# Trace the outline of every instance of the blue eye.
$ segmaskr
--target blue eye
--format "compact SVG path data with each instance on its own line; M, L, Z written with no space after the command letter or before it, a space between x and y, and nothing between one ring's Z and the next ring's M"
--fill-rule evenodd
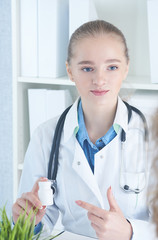
M93 71L93 69L89 67L85 67L87 68L83 68L81 69L85 72L89 72Z
M107 70L113 71L118 69L118 67L116 66L111 66L107 68L109 69Z

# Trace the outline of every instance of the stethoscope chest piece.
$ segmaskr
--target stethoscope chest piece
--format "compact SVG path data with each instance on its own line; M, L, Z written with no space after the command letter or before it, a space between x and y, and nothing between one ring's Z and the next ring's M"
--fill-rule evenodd
M56 192L57 186L56 180L51 180L51 188L53 192L53 196Z

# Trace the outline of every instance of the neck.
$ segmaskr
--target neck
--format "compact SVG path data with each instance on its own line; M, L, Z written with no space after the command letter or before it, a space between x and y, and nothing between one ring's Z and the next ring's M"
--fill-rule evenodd
M117 100L112 103L106 105L96 106L88 106L82 102L82 106L83 110L85 123L87 131L91 141L94 143L95 143L97 139L105 135L109 129L113 124L115 116L117 105Z

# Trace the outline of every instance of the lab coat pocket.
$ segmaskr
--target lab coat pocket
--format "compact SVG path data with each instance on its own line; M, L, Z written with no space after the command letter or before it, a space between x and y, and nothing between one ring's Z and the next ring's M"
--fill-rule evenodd
M133 193L138 194L144 190L146 186L147 182L147 177L148 179L147 173L145 171L137 172L127 172L123 171L125 172L121 172L120 179L120 187L127 193L131 194Z
M141 219L143 215L143 219L145 216L148 217L147 199L147 189L148 184L149 172L148 172L144 174L143 173L141 174L137 177L137 182L135 179L135 182L133 177L133 184L128 186L132 187L131 188L139 190L139 193L134 192L134 191L130 193L127 193L128 197L128 210L127 210L130 217L136 218L139 216L140 220Z
M125 217L128 218L137 218L141 219L148 218L147 198L147 189L149 173L148 171L145 178L144 174L140 174L138 178L138 176L133 176L133 174L131 173L127 173L123 176L120 176L120 182L119 187L117 183L116 186L113 190L115 198ZM134 189L140 189L140 193L135 193ZM129 191L125 190L124 187L125 185L129 187Z

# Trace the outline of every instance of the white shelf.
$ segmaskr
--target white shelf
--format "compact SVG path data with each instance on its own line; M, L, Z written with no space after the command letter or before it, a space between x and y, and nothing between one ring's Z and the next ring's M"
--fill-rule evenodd
M127 80L124 81L122 85L122 88L129 89L133 89L138 90L136 89L143 90L158 90L158 84L154 84L150 82L150 78L149 77L135 76L129 76L128 75ZM20 77L18 78L18 82L27 83L43 84L60 85L75 86L75 84L71 81L69 80L67 76L63 76L65 77L58 78L52 79L54 78L38 78L24 77Z
M124 81L122 85L122 88L130 89L141 90L156 90L157 92L158 88L158 84L155 84L151 83L150 77L138 76L129 76L128 75L127 80Z
M60 85L65 85L74 86L75 84L71 81L69 80L67 76L63 76L65 77L56 78L52 79L54 78L42 78L36 77L38 78L24 77L20 77L18 78L18 82L29 83L45 84Z

